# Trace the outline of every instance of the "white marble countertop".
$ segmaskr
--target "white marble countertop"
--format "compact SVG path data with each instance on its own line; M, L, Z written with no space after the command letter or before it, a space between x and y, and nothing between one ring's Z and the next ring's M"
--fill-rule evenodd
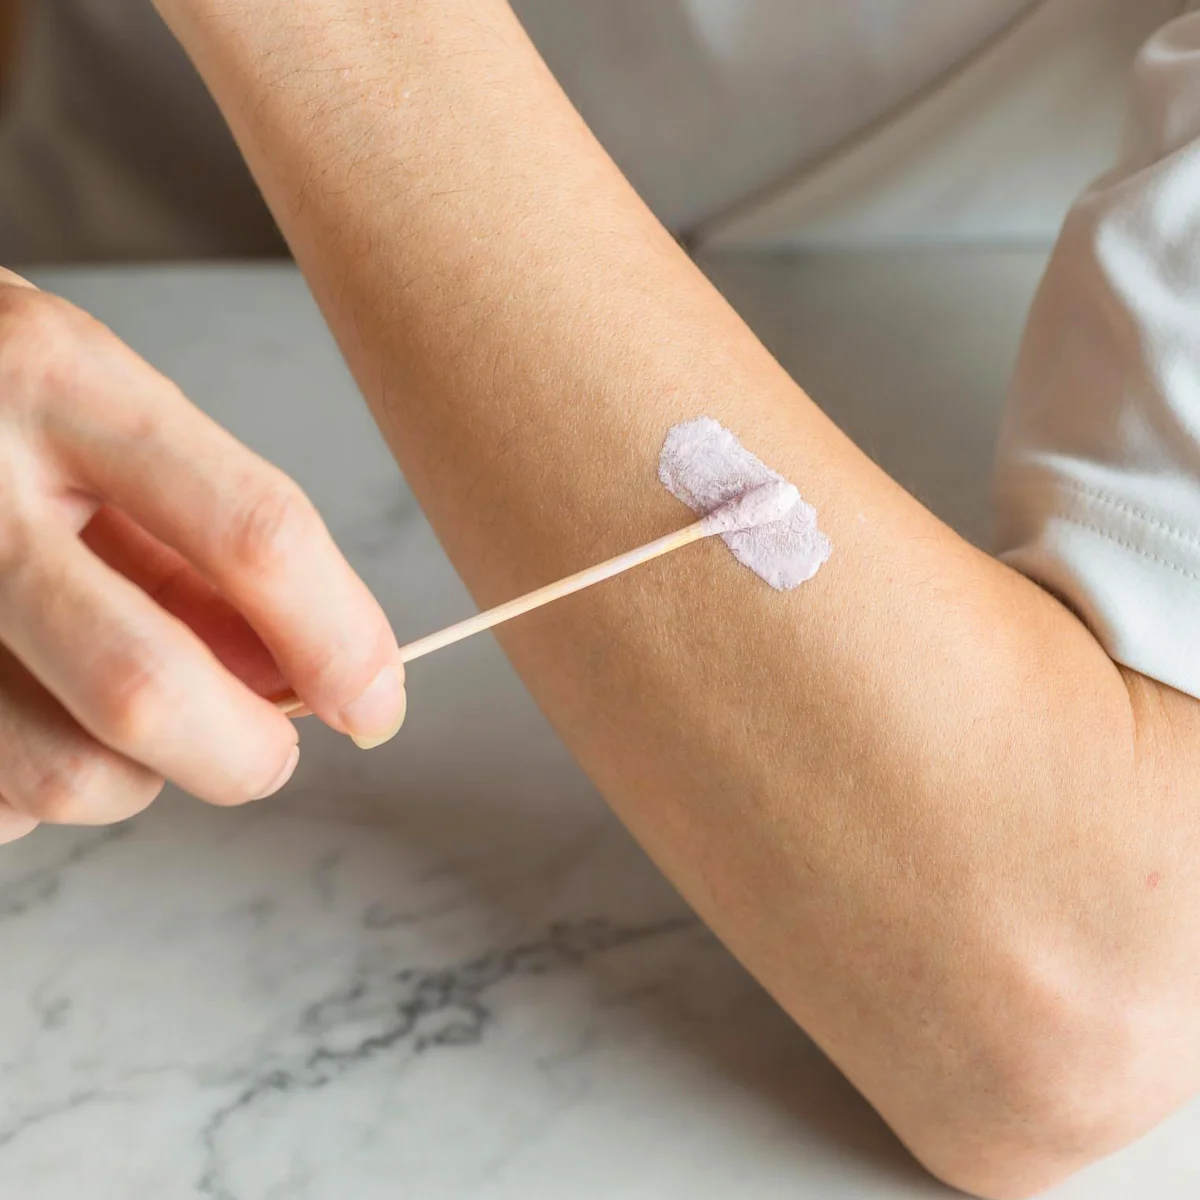
M140 819L110 831L45 830L0 854L0 1200L425 1200L758 1198L888 1200L949 1195L914 1166L871 1110L696 922L610 814L556 741L493 644L485 637L412 666L409 727L394 745L369 756L307 724L301 770L283 797L242 811L216 811L174 794ZM303 482L406 639L470 612L472 607L402 483L296 275L282 268L172 268L152 271L44 272L37 279L91 309L181 383L195 401ZM984 537L986 463L1021 317L1041 263L1038 254L913 254L810 261L721 260L713 270L779 354L840 421L908 485L972 537ZM1136 1147L1061 1188L1059 1200L1194 1199L1200 1190L1200 1107L1192 1107Z

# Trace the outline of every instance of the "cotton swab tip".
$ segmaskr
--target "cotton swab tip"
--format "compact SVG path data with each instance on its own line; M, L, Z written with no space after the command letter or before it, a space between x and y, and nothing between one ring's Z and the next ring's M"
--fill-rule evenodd
M782 520L793 510L800 500L799 489L785 480L776 480L749 490L710 514L704 521L710 534L725 534L756 528Z

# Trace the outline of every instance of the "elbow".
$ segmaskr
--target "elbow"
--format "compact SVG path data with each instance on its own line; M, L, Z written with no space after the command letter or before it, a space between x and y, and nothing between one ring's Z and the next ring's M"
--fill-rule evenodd
M1200 941L1193 930L1194 891L1179 868L1173 894L1154 892L1143 867L1152 834L1153 793L1142 783L1111 787L1098 779L1085 800L1070 803L1072 844L1058 847L1054 869L1004 890L1003 910L986 898L960 926L968 969L945 975L933 1006L935 1036L923 1044L936 1066L921 1076L931 1102L914 1106L912 1121L901 1109L893 1126L923 1165L940 1180L981 1200L1022 1200L1042 1194L1143 1137L1195 1095L1200 1084L1200 1038L1196 1023L1196 983L1200 976ZM1124 814L1130 796L1138 797L1138 824L1130 826ZM1156 861L1175 862L1170 844L1157 843ZM1179 811L1186 811L1192 800L1181 794Z
M965 1130L958 1122L929 1139L928 1143L914 1142L909 1148L932 1175L956 1191L983 1200L1030 1200L1046 1193L1080 1171L1112 1153L1121 1143L1110 1142L1105 1131L1079 1127L1065 1100L1061 1111L1029 1117L1030 1127L1024 1130L982 1124Z
M1039 1196L1138 1138L1146 1129L1121 1095L1092 1093L1083 1087L1043 1081L1036 1093L1008 1099L1012 1109L1006 1121L983 1121L965 1128L960 1121L951 1122L923 1145L917 1142L911 1147L919 1160L936 1177L958 1191L983 1200L1024 1200Z
M1010 1005L1005 1038L972 1040L968 1066L952 1091L940 1099L938 1111L906 1130L896 1126L914 1154L931 1173L960 1192L986 1200L1021 1200L1040 1195L1078 1172L1137 1140L1186 1100L1188 1092L1170 1080L1173 1037L1164 1039L1163 1014L1136 1014L1132 1006L1113 1004L1065 1004L1058 995L1031 1005L1027 996Z

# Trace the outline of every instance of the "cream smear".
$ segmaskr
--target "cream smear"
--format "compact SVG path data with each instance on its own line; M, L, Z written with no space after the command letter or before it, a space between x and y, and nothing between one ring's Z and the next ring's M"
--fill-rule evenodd
M702 417L677 426L669 431L660 457L659 478L668 491L702 517L715 512L742 496L771 483L787 484L783 477L765 465L739 442L735 435L710 418ZM788 591L813 578L832 554L831 541L819 530L816 509L799 498L780 519L752 527L721 532L722 538L739 561L777 590Z

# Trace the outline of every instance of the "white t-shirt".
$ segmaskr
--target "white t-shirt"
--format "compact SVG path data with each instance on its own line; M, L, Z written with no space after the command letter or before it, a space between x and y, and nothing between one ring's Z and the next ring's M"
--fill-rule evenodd
M1070 214L1032 311L1000 449L996 485L1001 547L1008 561L1064 598L1094 630L1115 660L1190 694L1200 696L1200 13L1192 12L1163 27L1140 54L1134 76L1131 131L1119 167L1088 190Z
M907 239L986 241L1047 238L1061 223L1071 197L1114 155L1127 71L1143 41L1132 88L1133 127L1117 171L1089 189L1070 215L1031 318L999 456L996 485L1000 546L1009 562L1060 595L1088 622L1115 660L1200 697L1200 16L1186 0L595 0L515 0L515 6L570 94L624 170L667 223L711 242L804 245ZM206 94L145 0L27 0L33 8L20 89L0 128L0 262L250 253L279 248L278 238Z

